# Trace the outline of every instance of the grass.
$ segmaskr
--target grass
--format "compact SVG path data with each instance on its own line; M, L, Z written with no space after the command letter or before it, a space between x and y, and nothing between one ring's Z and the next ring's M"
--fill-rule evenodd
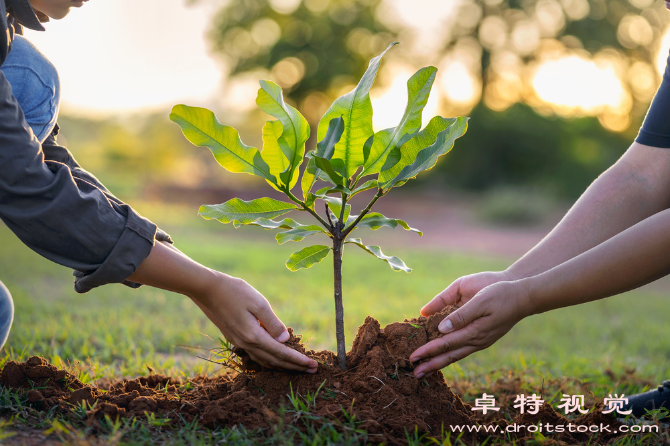
M15 303L15 320L4 354L19 361L35 354L77 369L81 380L89 382L96 379L148 374L148 365L158 372L188 375L217 372L216 366L197 357L217 346L218 331L187 298L152 288L133 290L120 285L105 286L80 296L72 288L73 279L68 270L45 260L22 245L4 226L0 226L0 278L12 292ZM599 398L613 392L628 394L645 390L644 384L670 378L670 337L666 334L670 299L659 292L643 289L597 302L540 315L524 320L497 344L444 370L447 380L464 385L466 400L480 396L497 376L503 376L510 370L524 374L539 387L543 380L567 376L592 383ZM292 273L283 265L290 254L306 243L277 245L271 232L256 228L233 229L215 222L202 221L192 208L144 204L138 208L172 234L180 249L203 264L246 279L267 297L282 320L306 338L312 348L335 348L334 309L332 294L332 265L328 259L308 270ZM360 250L347 247L343 270L346 335L350 346L357 328L369 313L383 324L416 315L420 307L457 277L477 271L503 269L512 259L490 258L447 252L438 249L420 250L405 246L388 247L384 253L400 256L414 271L410 274L394 272L385 264ZM635 369L635 379L621 379ZM365 239L365 230L356 235ZM318 235L309 242L319 243Z

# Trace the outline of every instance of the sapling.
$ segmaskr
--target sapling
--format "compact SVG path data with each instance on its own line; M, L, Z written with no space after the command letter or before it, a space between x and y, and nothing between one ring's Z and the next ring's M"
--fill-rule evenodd
M355 229L365 227L373 230L399 227L422 234L402 220L387 217L371 210L375 203L393 188L401 186L421 172L432 168L440 156L450 151L456 139L466 133L468 117L449 118L435 117L421 130L422 115L438 70L431 66L420 69L408 80L408 101L404 114L396 127L374 132L372 122L373 111L369 93L384 55L397 41L372 60L358 84L353 90L334 101L318 123L316 148L305 155L305 145L310 135L310 126L300 112L284 101L282 89L271 81L261 80L256 103L264 111L277 119L267 121L262 130L263 150L245 145L235 128L220 124L212 112L206 109L176 104L169 118L180 126L186 138L195 145L209 148L220 165L231 172L252 174L265 179L270 186L286 195L290 201L280 201L268 197L245 201L235 198L222 204L201 206L199 214L206 219L215 219L235 226L250 225L283 230L275 235L279 244L302 240L309 236L323 234L331 239L331 246L315 245L304 248L292 254L285 265L292 271L308 268L325 259L332 250L333 255L337 350L339 366L346 370L346 359L342 295L342 255L345 244L355 245L384 261L395 271L411 271L399 257L385 255L378 246L365 245L360 238L350 237ZM352 214L349 202L354 195L375 188L376 192L366 207L356 215ZM319 224L302 224L290 218L274 219L292 211L302 211L312 215ZM300 167L306 157L307 163L301 178L302 200L292 193L300 176ZM330 184L312 193L317 180Z

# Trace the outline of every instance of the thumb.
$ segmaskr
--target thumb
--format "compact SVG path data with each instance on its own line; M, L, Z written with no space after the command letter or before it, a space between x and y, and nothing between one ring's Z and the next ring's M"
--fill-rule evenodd
M254 314L261 324L270 335L279 342L283 343L289 340L290 336L284 324L276 315L268 303Z
M477 306L470 304L471 305L466 304L446 317L439 323L438 329L441 333L446 334L463 328L471 323L481 315L481 312Z
M421 315L426 316L430 316L440 311L448 305L453 305L460 300L461 296L460 291L460 286L462 279L462 277L455 281L444 290L436 296L427 304L421 309Z

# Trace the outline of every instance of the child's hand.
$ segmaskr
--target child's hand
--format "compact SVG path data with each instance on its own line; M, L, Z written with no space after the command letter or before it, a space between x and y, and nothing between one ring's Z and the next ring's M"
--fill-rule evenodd
M422 316L430 316L440 311L448 305L457 305L462 306L484 288L497 282L513 280L507 272L482 272L461 277L456 280L421 309Z
M274 313L268 301L255 289L243 280L231 277L217 272L217 278L211 286L197 296L191 296L194 301L227 338L236 346L244 349L253 360L266 367L280 368L313 373L317 371L317 362L282 344L290 338L285 326Z
M418 378L447 366L466 357L475 352L489 347L505 334L520 320L532 313L528 289L524 281L499 282L485 288L478 293L463 306L445 318L439 325L439 330L447 335L430 342L419 348L409 357L411 361L430 358L427 362L420 364L414 371L414 375Z

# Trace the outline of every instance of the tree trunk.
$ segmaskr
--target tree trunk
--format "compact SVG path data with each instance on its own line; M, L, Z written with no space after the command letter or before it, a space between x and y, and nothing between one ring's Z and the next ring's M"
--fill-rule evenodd
M336 329L337 351L339 366L342 370L346 370L347 366L346 357L346 349L344 328L343 319L342 284L342 273L341 269L342 265L342 240L337 237L333 241L334 261L334 292L336 316Z

